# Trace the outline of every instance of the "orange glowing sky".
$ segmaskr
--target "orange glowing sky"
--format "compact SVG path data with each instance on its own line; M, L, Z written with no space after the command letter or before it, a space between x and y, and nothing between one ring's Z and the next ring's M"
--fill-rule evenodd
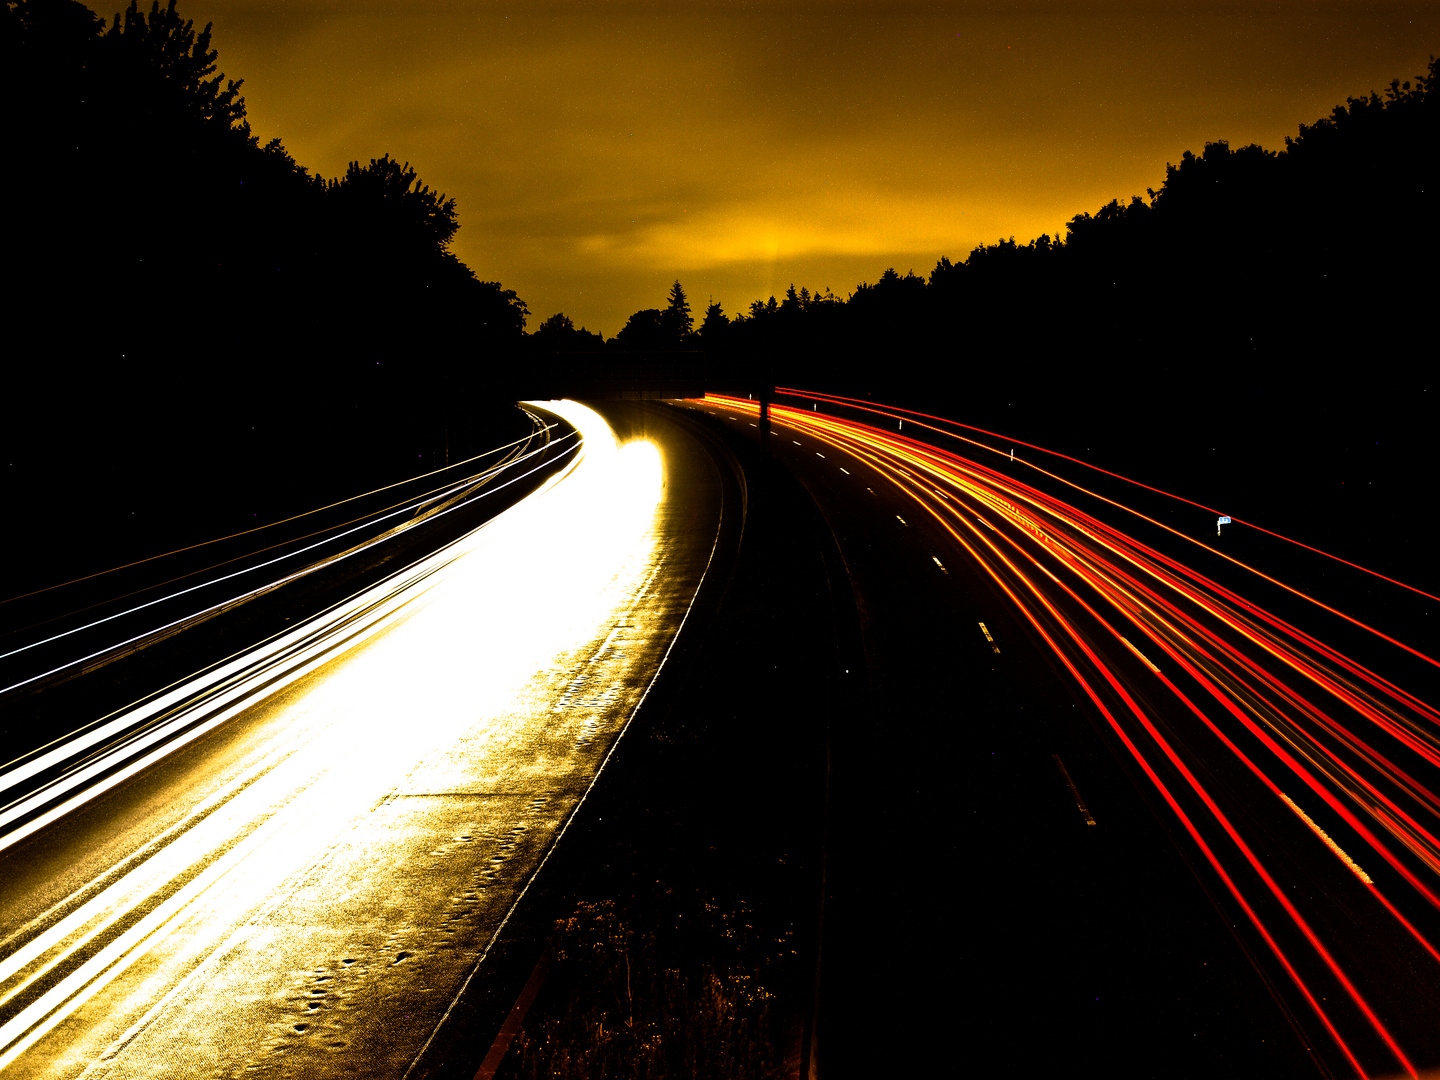
M457 200L462 225L453 249L481 277L515 289L531 309L530 328L557 310L610 337L635 309L663 306L669 283L680 278L698 315L713 297L731 314L794 283L843 295L890 267L927 274L942 254L959 261L978 243L1061 233L1068 217L1161 184L1166 163L1214 138L1280 148L1284 137L1346 99L1416 75L1440 48L1440 4L1275 2L983 3L663 3L322 0L181 0L179 11L199 26L211 20L223 72L242 79L252 127L263 142L278 135L298 161L324 176L386 152L415 166L424 181Z

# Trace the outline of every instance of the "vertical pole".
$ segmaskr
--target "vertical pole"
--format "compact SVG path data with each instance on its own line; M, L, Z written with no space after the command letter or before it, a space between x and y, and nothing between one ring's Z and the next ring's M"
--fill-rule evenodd
M760 415L759 426L762 457L768 458L770 454L770 432L771 428L770 415L770 405L773 394L773 386L763 385L760 390Z

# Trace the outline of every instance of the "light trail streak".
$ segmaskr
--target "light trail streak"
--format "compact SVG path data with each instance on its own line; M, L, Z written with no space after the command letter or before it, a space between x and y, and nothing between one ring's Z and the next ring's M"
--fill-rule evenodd
M288 573L144 631L1 688L1 695L163 632L274 589L347 557L353 556L423 522L459 509L464 495L488 495L531 474L541 465L520 471L503 482L479 491L497 472L546 452L548 443L499 466L396 504L344 527L328 530L324 539L294 547L283 553L114 613L1 653L1 661L190 595L315 552L339 540L355 537L357 544L297 568ZM375 526L401 518L378 535L371 534Z
M4 808L1 851L242 712L264 723L172 813L173 819L114 865L101 865L0 940L0 1065L39 1075L75 1075L77 1064L114 1075L145 1075L145 1054L183 1051L212 1068L216 1049L265 1055L232 990L210 985L254 952L249 945L290 898L325 881L322 869L341 876L320 893L341 900L365 881L399 911L410 900L394 879L396 831L384 824L398 813L417 836L409 856L434 862L439 853L425 830L455 828L445 815L470 815L488 787L523 788L532 769L564 795L555 808L512 829L562 831L653 678L656 646L662 663L694 592L656 603L665 552L659 542L656 509L664 490L661 456L649 442L618 447L603 419L575 403L548 403L582 433L564 467L513 508L377 585L254 650L89 732L84 747L54 746L28 764L31 777L80 758L58 779ZM459 986L471 961L444 936L426 974L386 976L432 983L445 963ZM261 950L265 977L280 986L246 1007L275 1008L292 969ZM164 1018L209 993L215 1008L202 1030ZM431 997L434 1006L410 1036L416 1054L446 1002ZM597 688L568 702L545 680ZM314 930L322 939L348 931L344 920ZM309 947L302 934L284 946L302 956ZM542 789L528 804L541 807L556 795ZM336 1074L354 1075L357 1064L335 1061ZM237 1045L227 1023L245 1032ZM549 849L537 839L536 860Z
M922 416L947 424L1004 440L1003 436L964 424L894 406L873 407L870 403L857 399L777 387L778 392L793 394L800 397L810 398L894 417L898 411L915 416ZM1306 549L1380 579L1431 599L1440 601L1440 597L1362 566L1236 517L1233 521L1259 530L1286 542ZM1009 440L1019 445L1023 445L1122 480L1127 483L1153 491L1166 497L1190 504L1218 516L1223 516L1215 509L1103 469L1084 461L1018 440ZM997 453L1005 453L982 444L972 444ZM955 434L936 428L930 428L942 434ZM1015 461L1014 452L1012 448L1009 452L1009 460ZM921 424L929 429L931 425Z
M772 404L771 424L855 458L955 541L941 568L964 563L993 584L1041 647L1059 661L1188 836L1344 1061L1358 1075L1417 1070L1405 1043L1418 1036L1407 998L1440 990L1440 793L1440 711L1373 669L1391 646L1429 665L1437 661L1392 636L1125 505L964 434L981 431L925 414L791 390L792 395L913 424L894 429ZM1367 632L1375 660L1354 658L1201 569L1200 558L1216 558ZM1297 779L1331 818L1323 826L1298 806L1280 785ZM1146 542L1104 515L1112 508L1159 532L1160 540ZM1368 954L1353 941L1374 927L1388 944ZM706 398L722 408L753 415L757 407L740 399ZM1399 990L1378 971L1406 972L1416 989ZM1374 878L1358 866L1369 851L1376 857ZM996 454L995 468L970 454Z
M524 453L523 448L533 440L537 432L458 462L400 481L289 517L237 532L148 557L0 600L2 605L66 587L176 555L262 532L343 506L444 473L454 473L496 455L502 455L496 466L482 471L481 475L508 463L515 453ZM538 434L548 430L553 426L537 421Z
M238 715L278 686L301 678L387 627L432 586L461 549L454 544L413 565L393 573L384 585L373 587L193 678L56 739L0 767L0 820L0 852ZM359 542L203 608L20 681L0 691L10 691L178 627L191 625L199 615L229 608L361 552L416 525L456 511L473 500L520 481L545 465L532 460L550 447L553 424L539 424L540 447L527 448L496 467L412 497L311 544L68 632L74 633L232 579L311 553L325 544L363 532ZM572 470L582 444L574 432L560 439L570 463L560 477ZM374 528L398 517L404 518L377 535ZM31 782L47 774L51 777L35 789Z

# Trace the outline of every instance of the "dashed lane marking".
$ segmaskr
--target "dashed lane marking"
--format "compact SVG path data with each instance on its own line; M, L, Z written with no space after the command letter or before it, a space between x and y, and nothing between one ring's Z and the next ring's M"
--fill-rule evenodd
M1367 885L1374 885L1373 881L1367 873L1357 865L1319 825L1315 822L1296 804L1286 795L1281 791L1280 796L1290 809L1300 817L1304 822L1341 861Z
M1096 826L1096 821L1081 797L1076 786L1058 754L1051 754L1077 806L1086 819L1087 825Z
M936 565L940 568L942 572L948 575L948 570L938 557L932 556L932 558Z
M1137 648L1127 639L1122 636L1121 641L1148 667L1156 674L1160 674L1160 670Z
M997 654L1001 653L985 623L980 621L978 624L987 640L991 644L993 651Z

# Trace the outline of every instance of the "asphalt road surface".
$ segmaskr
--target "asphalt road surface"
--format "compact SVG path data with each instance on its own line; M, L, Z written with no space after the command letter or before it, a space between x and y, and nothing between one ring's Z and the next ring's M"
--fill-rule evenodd
M836 735L819 1061L842 1072L906 1073L971 1060L998 1074L1040 1075L1083 1067L1116 1076L1399 1075L1440 1062L1433 1016L1440 997L1435 712L1378 673L1428 662L1254 575L1243 595L1226 583L1246 577L1216 549L1089 497L1004 451L967 445L897 415L866 415L830 401L774 410L770 452L801 480L832 528L855 592L868 670L869 699ZM745 438L760 437L756 403L712 398L699 407ZM1326 647L1325 636L1342 631L1361 640L1353 652Z
M0 853L0 1067L6 1076L428 1075L455 1040L444 1026L508 917L584 797L664 662L710 565L722 520L714 463L677 433L664 449L640 441L618 449L607 425L583 406L553 406L584 435L584 449L519 505L319 617L265 643L261 662L207 671L204 689L183 684L135 730L162 730L176 708L201 709L205 719L169 729L161 752L140 751L86 779L84 759L68 762L68 794L18 818Z
M786 1062L828 1076L1103 1072L1115 1076L1394 1075L1440 1063L1432 1018L1440 984L1435 717L1406 680L1429 662L1238 567L1161 520L1144 521L996 449L963 446L942 432L830 402L776 413L769 453L799 481L828 527L847 613L815 702L828 743L828 789L813 776L790 794L822 802L824 907L796 909L800 946L819 955L808 1042ZM0 708L14 745L0 846L0 1068L6 1076L472 1075L496 1018L462 1032L481 983L508 1008L539 947L494 974L530 896L564 884L535 885L693 616L702 622L738 539L735 462L656 406L607 405L603 411L634 446L620 451L595 413L556 406L586 437L587 454L555 458L537 493L477 531L458 529L400 559L374 556L341 603L327 592L320 616L290 625L286 598L319 578L304 576L161 640L76 678L37 664ZM218 652L194 681L172 676L187 636L260 610L244 653ZM742 449L760 438L755 403L720 399L683 405ZM733 671L734 705L752 715L745 754L765 757L764 725L794 725ZM139 695L117 670L166 675ZM422 494L407 522L458 495ZM726 687L723 671L695 683Z

